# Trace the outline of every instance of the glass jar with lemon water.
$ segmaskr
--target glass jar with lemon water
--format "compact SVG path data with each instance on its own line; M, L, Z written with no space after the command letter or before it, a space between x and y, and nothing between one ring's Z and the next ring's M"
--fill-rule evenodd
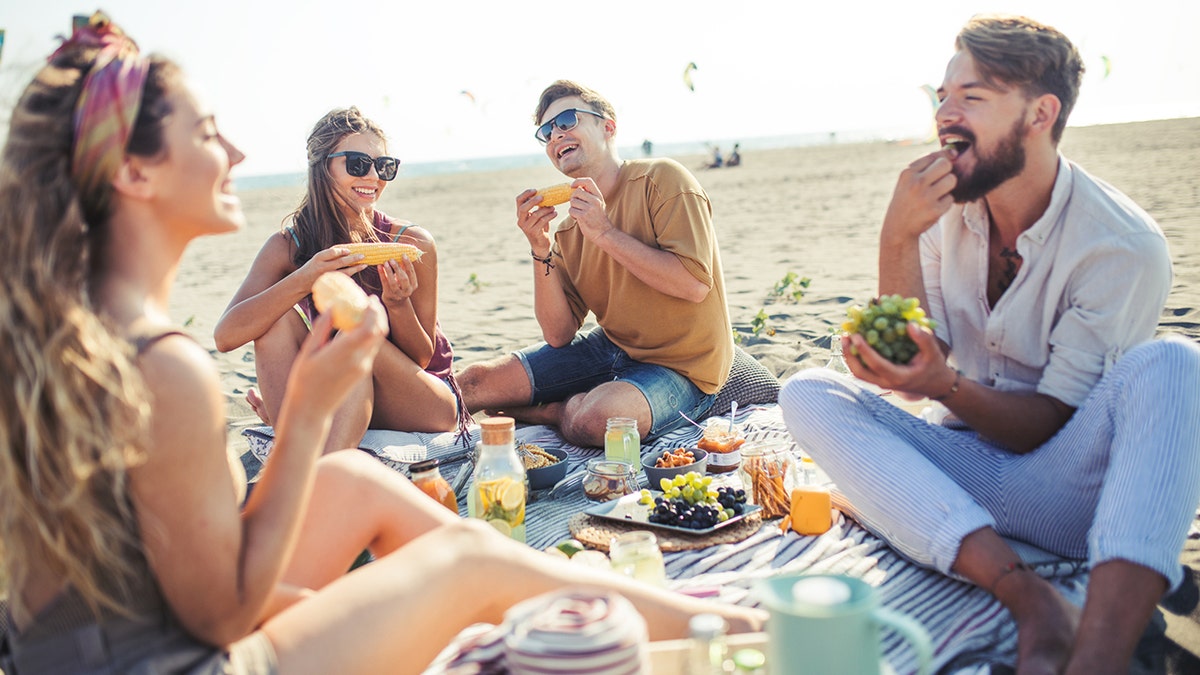
M491 417L481 421L482 437L468 495L468 516L486 521L502 533L520 542L525 543L526 477L524 466L516 453L515 444L515 421L508 417Z

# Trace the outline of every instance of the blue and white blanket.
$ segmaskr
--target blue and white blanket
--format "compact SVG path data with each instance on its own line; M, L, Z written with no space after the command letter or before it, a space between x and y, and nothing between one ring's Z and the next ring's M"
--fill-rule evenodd
M838 512L829 531L819 536L802 536L793 532L781 533L778 520L766 521L758 531L741 542L664 554L670 589L719 588L719 601L756 606L751 589L756 581L774 575L810 572L844 574L860 578L876 587L885 606L918 620L929 632L934 649L933 673L991 673L991 665L1014 665L1017 628L1006 610L986 591L910 562L853 520ZM557 490L554 499L536 492L527 510L527 543L541 549L570 536L568 518L589 506L579 485L587 460L602 455L602 450L569 445L550 427L530 426L517 429L517 440L567 450L571 482ZM471 463L460 458L479 441L479 427L472 427L469 447L456 441L454 433L428 434L370 431L361 445L391 467L406 473L409 463L433 457L452 460L442 471L452 483L460 471L470 471ZM1070 600L1082 606L1087 571L1082 561L1068 561L1018 543L1018 552ZM739 411L735 420L749 440L776 436L787 440L796 456L801 454L785 428L778 405L755 405ZM883 653L897 673L916 672L915 657L899 635L884 633ZM644 453L682 446L694 446L702 432L691 425L642 448ZM272 441L269 428L259 427L246 431L254 457L265 460ZM465 501L460 499L460 511L465 514Z

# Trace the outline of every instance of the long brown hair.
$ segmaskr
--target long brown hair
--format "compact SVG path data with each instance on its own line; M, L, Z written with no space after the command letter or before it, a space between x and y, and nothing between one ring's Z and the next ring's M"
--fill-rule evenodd
M121 613L134 568L129 553L137 550L136 518L128 498L128 470L143 458L148 429L149 404L131 345L96 313L90 287L99 275L99 253L108 235L108 208L83 203L71 179L74 111L87 73L95 63L98 48L68 42L35 77L17 103L0 164L0 246L6 261L0 268L0 367L7 384L0 388L0 551L12 601L20 607L20 592L34 565L43 565L79 592L95 613L104 608ZM142 100L125 153L154 157L163 153L162 125L170 110L164 95L179 71L171 62L152 57Z
M330 171L328 157L346 136L370 132L386 142L386 136L380 127L353 107L331 110L314 125L307 142L307 190L296 210L285 219L284 223L294 223L299 245L293 259L294 264L301 266L317 253L334 245L358 240L345 213L343 198L336 193ZM362 223L368 227L374 223Z

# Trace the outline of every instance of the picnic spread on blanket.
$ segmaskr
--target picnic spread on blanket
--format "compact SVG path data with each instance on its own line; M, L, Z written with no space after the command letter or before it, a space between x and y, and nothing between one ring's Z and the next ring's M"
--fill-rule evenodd
M705 424L688 425L641 447L634 483L616 493L588 496L583 487L599 464L610 463L605 449L570 445L551 426L516 427L509 446L529 453L532 447L566 464L560 480L539 483L522 495L494 492L482 507L499 512L521 498L521 534L528 545L561 556L573 553L572 562L609 566L610 543L629 532L651 532L667 589L719 602L761 607L772 612L772 623L782 623L768 590L785 581L819 575L848 580L867 603L921 627L933 655L923 654L911 631L883 628L879 646L884 672L916 673L927 657L931 673L988 673L992 664L1014 665L1017 629L1007 610L985 590L910 562L837 508L841 501L835 486L787 433L778 404L767 403L715 410ZM414 466L427 473L432 460L456 497L460 515L467 516L471 479L481 448L481 426L472 425L469 440L446 434L369 431L360 446L390 467L411 477ZM695 452L704 446L704 427L733 429L743 442L737 459L733 470L711 472L713 452L704 452L708 470L652 481L647 473L673 469L653 466L660 456ZM481 667L475 672L502 672L506 626L472 626L445 650L428 672L449 672L466 662ZM1020 542L1011 542L1019 555L1074 603L1083 600L1087 573L1085 561L1063 559ZM651 516L671 495L715 493L721 498L697 497L707 516L691 514L685 524L675 511L668 520ZM256 427L245 431L253 457L265 462L274 440L271 427ZM786 498L789 492L810 500L807 506ZM817 501L815 527L811 500L821 495L828 501ZM512 536L512 522L497 528Z

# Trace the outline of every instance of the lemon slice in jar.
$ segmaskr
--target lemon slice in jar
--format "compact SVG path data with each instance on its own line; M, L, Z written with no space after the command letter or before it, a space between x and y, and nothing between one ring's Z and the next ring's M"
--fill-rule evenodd
M514 481L510 481L498 490L499 496L499 505L506 511L511 511L518 508L523 505L525 498L525 492L523 484Z
M499 532L505 536L512 536L512 528L507 522L501 519L495 519L486 521Z

